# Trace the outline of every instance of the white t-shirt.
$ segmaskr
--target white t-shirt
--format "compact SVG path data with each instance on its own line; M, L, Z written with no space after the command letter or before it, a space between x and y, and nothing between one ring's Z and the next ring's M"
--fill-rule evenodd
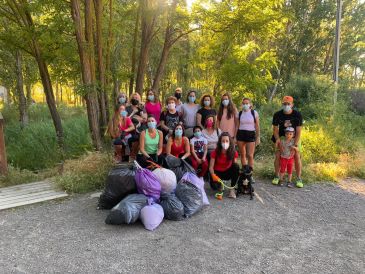
M209 135L206 129L203 129L202 134L203 137L207 139L208 145L208 150L212 150L216 149L217 143L218 143L219 135L222 133L220 129L215 129L211 135ZM218 135L217 133L218 130Z
M255 125L254 118L251 112L251 110L247 111L242 111L241 117L239 118L239 114L237 114L239 119L240 119L239 122L239 130L255 131ZM259 117L258 112L254 110L254 115L255 113L256 121Z
M191 105L187 103L184 103L181 107L180 112L182 113L182 117L184 122L184 126L187 128L190 128L196 126L196 119L197 113L200 107L198 104Z
M194 137L190 140L190 143L193 147L196 154L200 157L202 157L204 153L204 145L207 145L208 143L207 139L202 136L198 137L200 138Z

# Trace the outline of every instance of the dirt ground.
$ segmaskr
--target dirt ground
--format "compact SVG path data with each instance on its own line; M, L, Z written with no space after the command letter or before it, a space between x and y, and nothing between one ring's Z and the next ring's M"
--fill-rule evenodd
M49 202L0 212L0 273L197 273L365 273L365 193L360 191L365 185L363 181L337 184L313 184L301 189L290 189L273 186L266 182L259 182L255 185L258 196L251 202L247 196L232 200L226 198L222 201L214 200L212 191L207 191L211 202L210 206L191 218L180 222L164 221L156 231L150 232L144 229L141 223L128 226L111 226L103 223L109 211L96 211L97 198L90 194L74 196L65 200Z

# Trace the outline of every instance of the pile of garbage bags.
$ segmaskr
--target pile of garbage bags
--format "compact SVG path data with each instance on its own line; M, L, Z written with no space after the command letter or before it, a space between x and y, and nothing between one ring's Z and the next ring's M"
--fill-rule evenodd
M167 156L163 165L165 167L157 167L153 171L143 168L136 162L133 164L117 167L110 171L108 175L104 192L100 195L98 209L112 209L104 222L108 224L116 225L125 224L131 224L140 219L146 229L152 231L156 229L162 222L164 218L170 220L179 221L192 216L201 210L206 205L210 205L204 189L204 181L196 175L194 169L185 161L171 156Z

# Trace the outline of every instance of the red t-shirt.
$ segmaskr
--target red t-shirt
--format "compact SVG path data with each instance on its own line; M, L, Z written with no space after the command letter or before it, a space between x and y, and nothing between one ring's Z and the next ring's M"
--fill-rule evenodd
M216 156L216 150L215 150L211 152L210 157L214 159L215 159L214 170L221 171L223 172L224 171L228 170L231 166L233 162L233 160L231 160L229 161L226 154L221 153L217 159ZM236 151L235 150L234 159L237 159L238 157L238 152Z
M119 130L122 131L126 130L127 129L131 126L132 122L130 117L125 117L125 122L123 127L120 122L119 126Z
M171 155L176 156L174 157L179 157L181 155L186 153L185 148L185 139L183 136L180 146L178 146L176 145L174 139L171 146Z

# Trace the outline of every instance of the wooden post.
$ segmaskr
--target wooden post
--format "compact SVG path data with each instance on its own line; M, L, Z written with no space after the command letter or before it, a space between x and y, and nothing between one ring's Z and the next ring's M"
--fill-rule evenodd
M7 160L5 146L4 131L3 133L4 123L3 117L0 111L0 174L2 175L6 175L8 171L7 164Z

